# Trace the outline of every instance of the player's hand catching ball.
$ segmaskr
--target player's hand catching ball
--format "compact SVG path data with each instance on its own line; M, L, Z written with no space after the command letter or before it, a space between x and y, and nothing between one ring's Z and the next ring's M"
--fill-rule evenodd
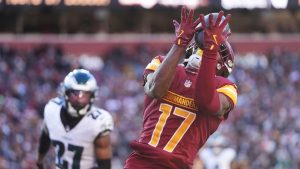
M176 45L184 47L188 46L189 43L192 39L196 31L196 27L200 22L200 18L196 19L193 23L194 10L190 9L188 13L185 7L182 7L181 16L181 22L179 23L175 20L173 20L173 25L174 23L176 37L175 42Z
M224 42L226 38L224 34L223 35L223 31L225 27L228 23L230 19L231 15L230 14L226 15L226 17L222 22L222 17L224 16L224 12L222 11L220 11L215 22L212 14L209 15L209 21L208 26L206 23L203 14L200 14L201 25L201 29L205 30L204 31L204 50L208 50L216 52L219 51L219 46L224 43Z

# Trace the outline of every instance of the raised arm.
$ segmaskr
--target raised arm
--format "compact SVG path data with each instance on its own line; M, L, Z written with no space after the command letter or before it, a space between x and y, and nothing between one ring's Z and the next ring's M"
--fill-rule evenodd
M157 70L156 70L152 73L148 74L146 78L146 82L144 88L145 92L148 96L156 98L160 98L164 96L169 88L173 80L175 73L176 67L179 61L185 50L185 48L175 45L172 46L172 47L166 56L166 57Z
M187 46L193 37L196 30L195 31L196 26L200 23L200 18L199 18L193 22L194 10L190 10L188 14L185 7L183 7L181 13L181 20L180 24L174 20L173 22L175 27L176 37L174 43L163 61L160 65L157 70L150 74L146 77L146 81L144 89L146 94L152 97L156 98L160 98L164 96L169 88L173 80L175 73L176 67L184 53Z
M200 110L215 115L222 116L229 111L232 106L231 102L227 96L222 93L218 92L216 88L216 68L218 53L221 44L223 44L225 40L225 36L222 34L225 27L230 19L230 15L227 15L225 19L222 22L222 18L225 12L221 11L218 16L215 22L211 13L209 16L209 23L210 24L206 25L203 15L200 15L202 27L204 30L204 46L202 59L196 82L196 88L199 89L195 94L195 102L199 109Z

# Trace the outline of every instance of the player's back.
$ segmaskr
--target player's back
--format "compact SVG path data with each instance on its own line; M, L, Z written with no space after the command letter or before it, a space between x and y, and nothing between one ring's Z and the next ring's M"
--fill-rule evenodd
M200 92L195 89L195 85L197 74L194 72L186 70L184 66L178 64L176 70L174 79L166 95L161 99L156 99L146 96L145 99L144 120L142 133L140 139L136 142L132 142L132 147L142 156L146 156L149 158L156 158L152 163L158 160L159 163L166 168L187 168L188 166L192 166L193 161L200 147L204 144L207 139L218 127L222 120L215 116L206 114L205 112L198 112L193 99L195 92ZM223 86L230 82L222 78L216 78L218 87Z
M95 162L94 149L94 142L99 133L108 129L112 130L113 126L112 119L110 114L104 110L96 107L92 107L90 111L80 120L76 126L71 129L64 126L61 120L61 113L62 105L63 101L58 98L53 99L46 105L44 113L44 118L45 124L48 130L49 136L52 142L55 147L56 153L56 166L68 169L73 169L77 168L84 169L88 169L94 167Z

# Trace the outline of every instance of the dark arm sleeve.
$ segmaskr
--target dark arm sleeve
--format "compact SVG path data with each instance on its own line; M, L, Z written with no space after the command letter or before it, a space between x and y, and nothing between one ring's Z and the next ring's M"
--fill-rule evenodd
M111 169L111 159L99 159L97 160L98 168L101 169Z
M51 143L51 141L48 133L44 130L43 130L41 135L38 149L38 153L41 155L45 155L48 151L50 147Z
M220 103L219 96L216 90L216 83L215 79L216 73L215 74L217 61L216 58L217 52L214 52L206 50L203 53L200 69L199 69L196 81L196 90L197 88L195 95L195 103L199 109L199 110L203 111L207 113L213 113L211 114L217 113L220 109Z

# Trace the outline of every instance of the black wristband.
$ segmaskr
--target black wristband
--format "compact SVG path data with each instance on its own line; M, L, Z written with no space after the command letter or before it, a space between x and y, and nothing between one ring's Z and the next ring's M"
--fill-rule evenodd
M41 163L36 163L37 168L40 169L44 169L43 164Z
M97 159L97 163L99 168L104 169L111 169L111 159Z

